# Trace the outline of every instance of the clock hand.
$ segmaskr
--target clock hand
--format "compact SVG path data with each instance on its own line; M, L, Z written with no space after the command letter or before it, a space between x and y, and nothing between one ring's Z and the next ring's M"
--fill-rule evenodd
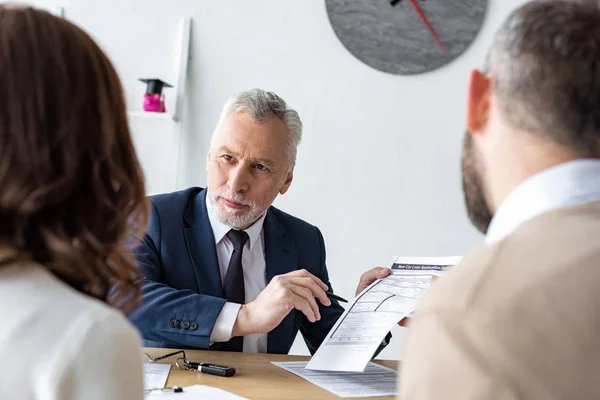
M411 3L414 7L418 13L420 17L424 23L443 52L446 53L446 50L441 41L435 32L433 28L424 14L422 10L418 5L416 1L417 0L410 0Z

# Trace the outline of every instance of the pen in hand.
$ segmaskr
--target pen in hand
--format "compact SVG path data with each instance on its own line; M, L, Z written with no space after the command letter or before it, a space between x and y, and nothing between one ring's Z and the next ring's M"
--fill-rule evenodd
M348 301L341 297L337 295L330 292L325 292L328 298L337 300L341 302L348 303Z

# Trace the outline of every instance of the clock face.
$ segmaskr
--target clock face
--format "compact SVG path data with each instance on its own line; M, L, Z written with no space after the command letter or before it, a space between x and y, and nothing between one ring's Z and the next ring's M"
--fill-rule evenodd
M326 0L326 7L330 21L337 36L345 47L358 59L377 70L397 74L415 74L433 70L450 62L463 53L474 40L482 25L487 7L487 0Z

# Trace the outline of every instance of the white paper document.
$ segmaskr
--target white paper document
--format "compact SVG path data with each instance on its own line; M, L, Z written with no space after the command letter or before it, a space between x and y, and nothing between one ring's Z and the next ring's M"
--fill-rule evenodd
M306 369L307 362L273 362L273 364L290 372L340 397L363 397L396 396L396 372L392 369L370 362L364 372L337 372L315 371Z
M170 372L171 366L170 364L164 364L144 363L144 389L164 388Z
M428 257L413 258L395 257L390 265L392 271L386 278L376 281L358 295L352 302L328 334L323 342L306 367L313 370L358 372L364 370L387 334L393 326L416 310L419 302L429 287L433 276L439 276L459 262L461 257L432 258Z
M183 392L163 391L154 391L146 395L144 399L150 399L159 398L163 399L186 400L218 399L221 400L247 400L247 399L215 387L200 385L193 385L195 386L183 387Z

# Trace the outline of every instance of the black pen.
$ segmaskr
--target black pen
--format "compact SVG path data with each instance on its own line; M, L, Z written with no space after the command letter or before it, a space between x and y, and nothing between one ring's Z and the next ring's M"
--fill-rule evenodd
M338 301L348 303L348 301L341 297L335 294L329 292L325 292L328 298L338 300Z

